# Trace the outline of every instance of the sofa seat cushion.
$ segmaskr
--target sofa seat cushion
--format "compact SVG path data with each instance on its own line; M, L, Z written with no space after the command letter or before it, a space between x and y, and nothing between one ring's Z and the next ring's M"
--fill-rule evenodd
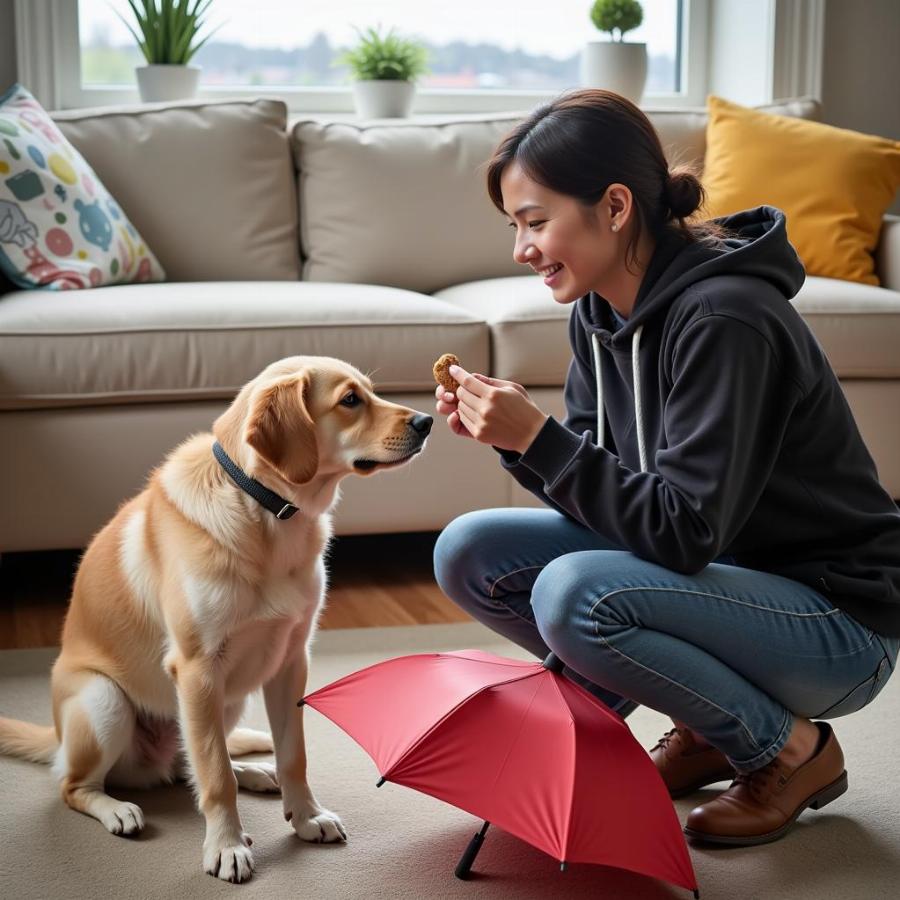
M842 378L900 378L900 292L875 286L808 275L803 287L793 302L820 343L837 375Z
M472 314L481 316L489 325L491 337L491 354L493 370L488 374L530 386L554 386L563 384L571 355L568 339L568 321L572 306L557 304L539 276L532 275L489 279L458 285L435 293L435 298L453 305ZM455 351L465 369L480 372L462 353Z
M78 292L22 291L0 297L0 410L228 398L270 362L291 355L319 355L341 357L371 376L379 391L433 390L432 364L442 353L453 351L480 372L489 367L489 336L483 318L460 307L413 292L381 286L287 282L213 282L154 285L127 285Z
M573 306L557 304L538 276L520 276L479 281L446 289L437 293L435 297L484 318L490 327L493 376L530 386L563 385L571 356L568 340L568 318ZM809 276L794 303L822 347L839 378L900 378L900 292L863 284ZM472 368L464 356L458 354L464 366Z

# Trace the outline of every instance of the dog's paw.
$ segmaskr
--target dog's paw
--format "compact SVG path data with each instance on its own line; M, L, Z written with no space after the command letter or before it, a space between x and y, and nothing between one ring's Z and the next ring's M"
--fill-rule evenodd
M232 768L240 788L256 792L273 793L280 793L281 789L276 772L276 768L273 764L261 762L257 763L246 763L232 761Z
M101 813L98 817L102 823L112 834L124 836L134 835L142 831L144 827L144 818L142 810L137 805L127 802L114 801L110 806Z
M252 854L249 847L252 842L248 835L242 834L241 843L223 846L204 846L203 865L206 873L225 881L237 884L249 880L255 868Z
M319 843L345 842L347 838L347 832L339 817L329 810L320 808L310 815L295 816L291 811L285 811L285 817L291 824L298 836L305 841Z

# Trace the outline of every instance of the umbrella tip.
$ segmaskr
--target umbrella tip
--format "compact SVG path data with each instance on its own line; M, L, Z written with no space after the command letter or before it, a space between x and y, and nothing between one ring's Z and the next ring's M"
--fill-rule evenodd
M377 788L379 788L384 784L386 780L384 776L382 776L379 780L376 785Z
M562 861L560 865L560 870L561 872L565 872L567 870L568 866L567 862L563 861Z
M299 707L303 707L305 704L306 703L305 699L302 699L298 701L297 706Z
M700 896L699 890L694 889L693 893L693 897L694 895L695 900L699 900Z

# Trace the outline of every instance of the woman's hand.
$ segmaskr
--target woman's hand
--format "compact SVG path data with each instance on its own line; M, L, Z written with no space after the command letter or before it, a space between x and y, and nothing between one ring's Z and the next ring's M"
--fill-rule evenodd
M456 393L447 392L439 385L435 391L437 413L447 416L447 424L455 434L504 449L523 453L530 445L548 417L532 403L525 388L517 383L493 378L480 374L469 373L457 366L451 366L450 375L461 385Z

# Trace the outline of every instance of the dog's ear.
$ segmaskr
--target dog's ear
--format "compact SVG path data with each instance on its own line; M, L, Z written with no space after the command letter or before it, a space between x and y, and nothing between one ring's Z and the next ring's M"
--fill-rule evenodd
M318 451L313 420L308 410L310 383L308 376L302 375L267 385L257 392L251 399L245 434L245 441L288 482L302 484L311 480L318 468Z

